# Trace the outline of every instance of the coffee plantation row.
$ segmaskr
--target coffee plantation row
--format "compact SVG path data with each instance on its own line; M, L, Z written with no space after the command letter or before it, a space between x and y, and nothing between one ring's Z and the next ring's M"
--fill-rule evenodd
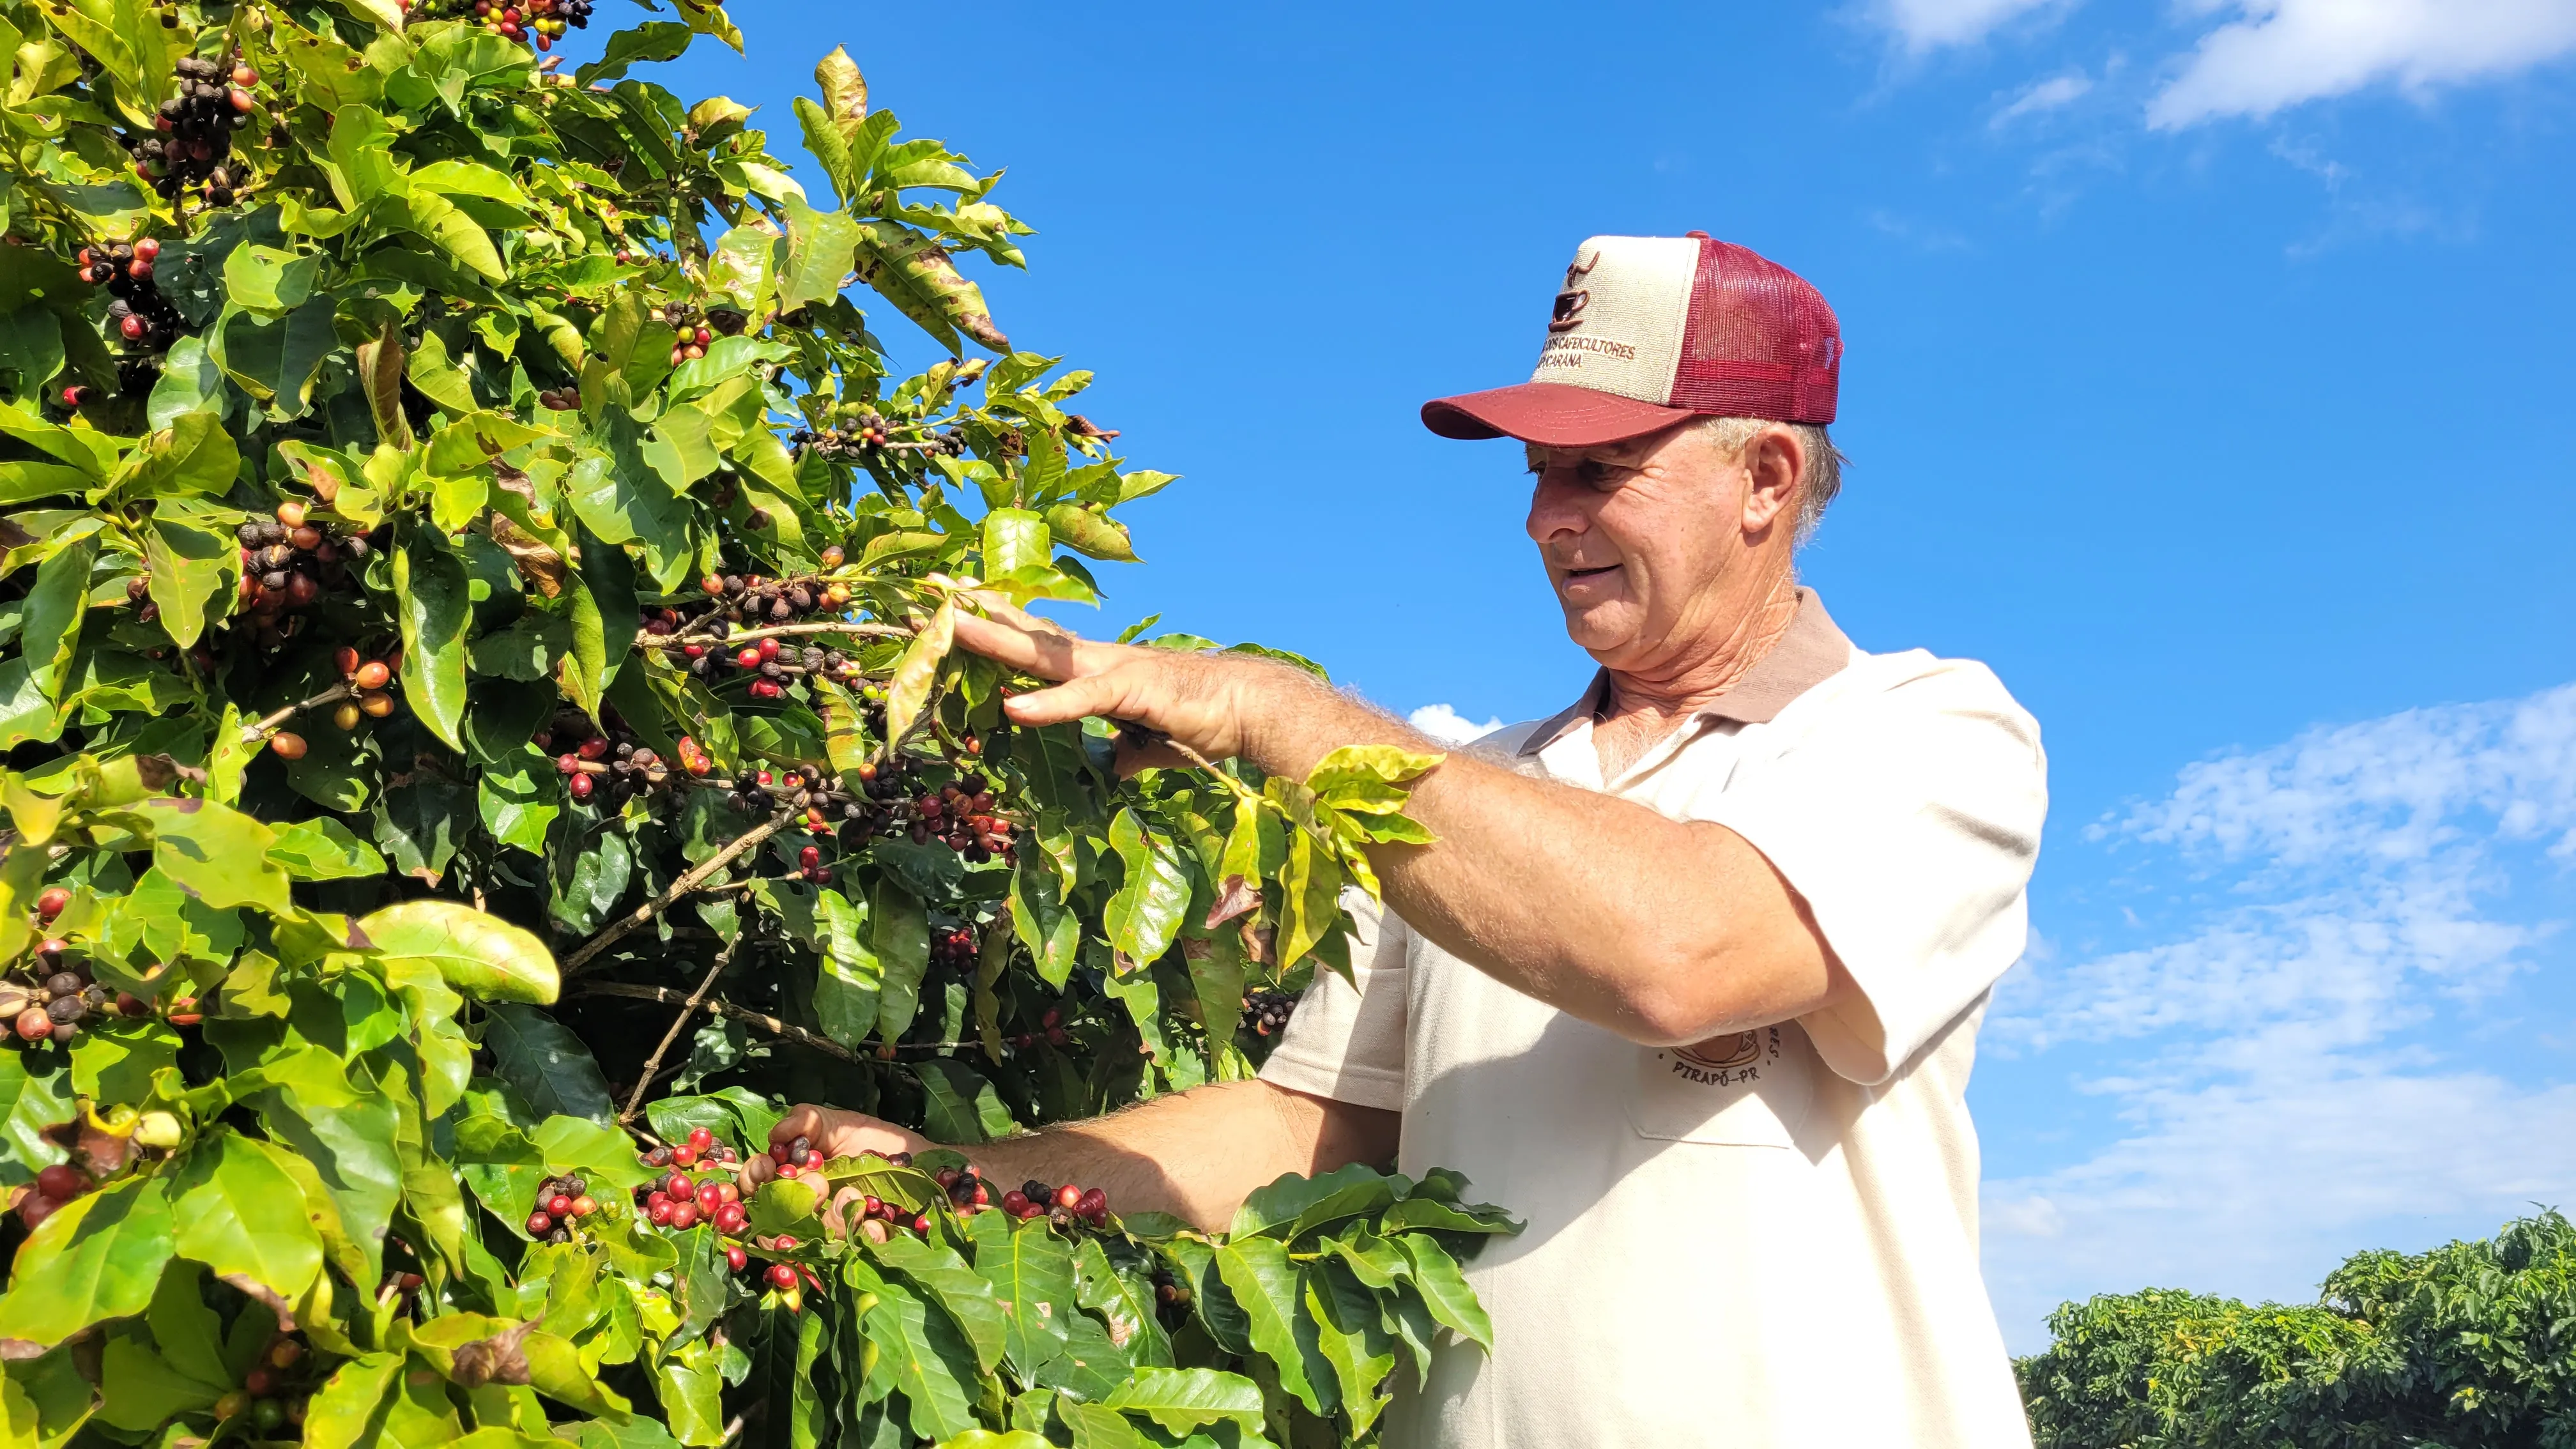
M1343 892L1376 890L1364 847L1428 838L1403 812L1407 784L1438 757L1346 749L1299 781L1211 763L1121 775L1113 724L1011 729L999 703L1026 682L951 648L960 611L1098 597L1094 565L1135 561L1121 509L1174 481L1113 454L1117 433L1070 409L1091 375L1010 343L959 260L1019 267L1026 226L989 200L997 177L869 104L859 67L835 50L793 112L806 160L791 166L735 101L684 99L630 71L739 34L721 7L694 3L556 55L594 17L587 0L0 1L10 71L0 168L0 972L1 1232L0 1443L38 1446L207 1442L1091 1446L1369 1443L1399 1386L1490 1335L1458 1264L1511 1222L1448 1172L1281 1178L1217 1233L1134 1212L1080 1183L984 1182L975 1143L1254 1071L1314 971L1345 969ZM963 1151L838 1159L771 1132L792 1100L872 1111ZM926 333L947 359L898 378L880 330Z

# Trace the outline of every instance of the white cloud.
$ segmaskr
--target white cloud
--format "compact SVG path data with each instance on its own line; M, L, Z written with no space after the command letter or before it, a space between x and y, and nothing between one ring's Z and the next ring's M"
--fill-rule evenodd
M1504 723L1498 716L1479 724L1462 716L1446 702L1426 705L1411 712L1407 719L1414 728L1444 744L1462 745L1501 728Z
M2393 83L2408 94L2422 96L2442 86L2512 74L2576 51L2576 0L2232 0L2239 19L2205 35L2177 78L2148 104L2149 126L2170 130L2225 116L2264 117L2304 101L2348 93L2378 83Z
M1992 128L2000 129L2025 116L2061 108L2089 93L2093 88L2093 81L2079 69L2040 81L2026 88L2012 101L1998 110L1989 123Z
M2070 949L2062 931L2001 985L1986 1040L2024 1083L2064 1062L2049 1112L2063 1121L2109 1113L2109 1139L2060 1164L1988 1182L1987 1260L1998 1307L2018 1347L2035 1347L2038 1319L2059 1299L2157 1284L2253 1296L2304 1297L2350 1251L2485 1231L2532 1204L2576 1202L2576 1084L2514 1069L2515 1047L2550 1044L2567 1023L2503 1010L2563 951L2569 856L2576 856L2576 685L2514 701L2411 711L2189 766L2171 792L2089 832L2125 868L2123 910L2156 920L2144 943L2091 953Z
M2053 3L2057 0L1875 0L1870 13L1878 22L1896 33L1908 50L1919 54L1943 47L1973 43L2013 18Z

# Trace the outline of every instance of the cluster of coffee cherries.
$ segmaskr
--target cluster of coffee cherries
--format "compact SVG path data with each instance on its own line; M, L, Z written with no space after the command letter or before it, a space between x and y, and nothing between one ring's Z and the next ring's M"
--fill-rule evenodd
M554 411L578 411L582 405L578 386L567 385L561 388L541 390L537 393L537 401L541 407Z
M1267 1037L1284 1031L1298 1000L1292 993L1275 990L1257 989L1247 994L1244 1003L1245 1019L1257 1035Z
M934 929L931 934L931 955L933 962L962 970L972 966L978 954L978 942L975 930L967 924L948 929Z
M791 443L830 459L851 459L884 449L897 442L896 429L902 425L888 419L871 408L864 408L821 430L797 429L788 436ZM963 436L954 429L927 432L916 425L907 445L918 444L927 452L961 457L967 448Z
M587 1192L587 1184L578 1175L547 1179L539 1185L535 1207L524 1224L531 1238L552 1243L570 1242L572 1224L598 1212L601 1206Z
M165 200L175 199L183 190L202 185L207 204L220 207L233 205L237 181L229 162L234 132L251 124L259 75L236 54L227 62L185 56L177 61L178 92L158 106L151 135L124 138L145 178Z
M315 1389L305 1343L293 1334L279 1333L272 1338L252 1368L243 1375L240 1386L217 1399L211 1410L219 1421L237 1421L256 1434L265 1435L305 1423L310 1395Z
M335 727L345 732L356 730L364 720L387 718L398 705L392 690L400 648L382 658L368 658L355 647L343 645L335 652L335 661L347 696L334 707L331 718ZM268 749L279 757L290 762L305 757L310 743L296 731L280 730L269 736Z
M364 563L375 547L363 532L339 532L327 524L309 520L307 504L291 499L277 505L271 522L244 522L237 530L242 571L240 604L260 630L261 643L273 645L286 637L279 616L289 611L301 611L346 582L348 565Z
M1035 1046L1041 1040L1059 1048L1070 1042L1070 1033L1062 1023L1060 1011L1051 1007L1042 1012L1038 1031L1018 1033L1005 1038L1010 1046L1023 1049Z
M1105 1192L1096 1186L1088 1189L1069 1183L1054 1187L1034 1179L1002 1194L998 1204L1005 1213L1024 1221L1046 1216L1059 1229L1070 1229L1078 1224L1098 1230L1106 1228L1109 1214ZM981 1205L985 1188L979 1183L974 1186L975 1201ZM961 1181L971 1178L974 1169L967 1168ZM953 1201L956 1188L950 1187Z
M684 1232L706 1222L727 1236L739 1233L748 1219L732 1171L741 1164L734 1148L716 1140L708 1129L696 1128L680 1143L652 1148L638 1158L646 1166L663 1170L667 1175L638 1186L634 1191L638 1207L653 1225ZM732 1264L738 1271L744 1263L735 1260ZM691 1168L700 1169L693 1178Z
M133 242L84 247L74 255L82 279L106 289L111 297L107 315L118 336L138 349L160 352L177 339L185 320L158 287L153 274L163 246L158 239L146 236ZM60 398L66 407L77 408L91 399L91 390L75 383L65 387Z
M592 0L422 0L404 7L420 18L449 18L469 20L492 33L548 51L571 28L586 28L593 9Z
M937 839L972 863L979 864L997 857L1007 861L1015 859L1012 823L993 814L999 804L984 775L971 773L934 791L925 791L912 801L911 839L918 845Z
M572 798L613 807L638 794L662 788L677 778L677 771L655 751L628 739L598 732L583 715L561 715L534 737L535 745L554 755L555 766ZM682 740L683 756L695 752L694 741Z
M869 819L869 810L852 792L837 788L817 772L790 770L775 772L764 768L752 771L734 781L726 799L737 808L765 815L783 806L800 812L803 825L811 834L829 833L835 829L835 812L841 820L862 821ZM819 850L813 863L800 859L800 867L809 871L808 879L828 879L810 874L820 861Z
M17 1038L30 1044L48 1041L67 1043L75 1039L85 1019L108 1006L115 995L66 962L69 943L55 937L39 941L33 958L39 978L33 985L0 982L0 1018L8 1019Z
M94 1013L113 1008L120 1016L150 1015L150 1004L130 994L112 991L94 981L69 960L74 947L65 939L48 935L38 940L30 960L35 982L0 981L0 1017L19 1040L31 1044L45 1041L68 1043L78 1035L82 1023ZM48 930L70 902L71 891L60 886L43 889L36 902L35 917L38 930Z

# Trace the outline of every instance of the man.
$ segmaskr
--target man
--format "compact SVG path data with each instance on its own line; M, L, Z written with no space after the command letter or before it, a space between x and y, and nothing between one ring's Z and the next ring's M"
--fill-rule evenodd
M1222 1225L1247 1192L1275 1177L1359 1162L1455 1167L1529 1226L1483 1251L1469 1274L1496 1326L1494 1355L1445 1351L1424 1391L1391 1412L1388 1442L1458 1445L2000 1446L2029 1440L1977 1262L1977 1146L1963 1096L1988 987L2018 957L2046 793L2036 726L1981 664L1855 650L1792 573L1792 552L1839 485L1831 441L1841 348L1835 316L1806 282L1749 251L1695 233L1685 238L1592 238L1566 272L1532 382L1428 403L1424 421L1444 437L1521 439L1534 477L1527 524L1572 636L1602 667L1574 706L1457 752L1418 783L1409 810L1439 841L1373 852L1388 913L1358 922L1355 985L1320 976L1257 1082L1202 1087L1102 1120L974 1149L989 1178L1098 1183L1115 1203ZM1010 701L1028 725L1105 715L1295 778L1335 746L1365 742L1437 748L1391 718L1273 664L1090 643L1001 608L957 626L960 644L1061 684ZM802 1107L788 1124L833 1152L919 1149L920 1138L868 1118Z

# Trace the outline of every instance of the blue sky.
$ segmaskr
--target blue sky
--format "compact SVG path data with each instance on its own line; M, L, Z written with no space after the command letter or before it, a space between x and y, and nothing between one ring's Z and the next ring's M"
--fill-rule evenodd
M1974 1091L1988 1158L1987 1263L2009 1337L2027 1350L2058 1299L2150 1283L2302 1299L2346 1252L2482 1233L2532 1201L2576 1203L2576 1003L2562 923L2576 907L2576 649L2576 407L2576 249L2576 0L1890 0L1846 6L980 6L970 13L743 4L751 58L695 54L661 78L756 104L784 150L813 60L845 43L881 107L1010 175L994 198L1037 226L1028 275L976 271L1015 341L1100 372L1086 406L1138 463L1188 475L1132 514L1147 569L1111 572L1099 630L1160 610L1172 626L1303 650L1388 707L1510 720L1555 710L1585 681L1519 530L1525 492L1510 445L1440 442L1415 421L1423 398L1524 377L1565 258L1588 233L1713 231L1801 270L1836 304L1848 350L1837 436L1856 464L1803 569L1861 645L1986 659L2044 723L2056 806L2032 901L2038 944L1999 993Z

